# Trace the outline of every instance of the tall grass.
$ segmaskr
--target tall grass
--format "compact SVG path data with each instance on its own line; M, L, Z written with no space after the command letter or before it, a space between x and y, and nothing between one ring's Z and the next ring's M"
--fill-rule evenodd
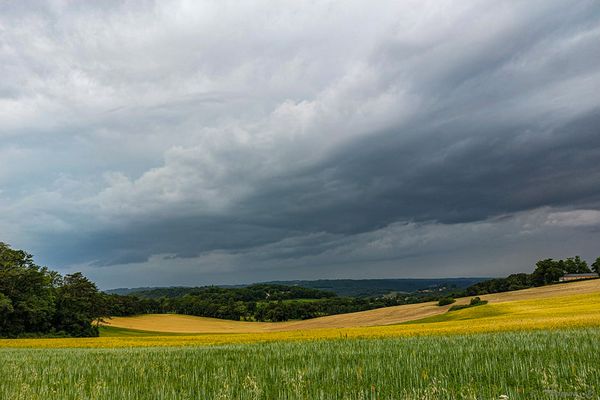
M594 399L600 397L600 328L583 329L402 338L330 340L234 345L210 347L103 349L0 349L0 399L48 400L57 399L162 399L483 399L497 399L506 394L510 399L561 399L565 398Z

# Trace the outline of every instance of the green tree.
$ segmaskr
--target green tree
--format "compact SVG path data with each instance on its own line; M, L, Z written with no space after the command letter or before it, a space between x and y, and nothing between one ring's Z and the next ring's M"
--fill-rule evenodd
M443 297L445 298L441 298L438 302L438 306L443 306L451 304L455 302L456 301L454 298L450 297Z
M55 321L56 329L73 336L98 336L98 328L92 324L104 315L104 307L103 302L104 298L99 292L95 284L88 279L79 272L65 276L57 290L56 310Z
M4 295L5 294L0 293L0 328L6 325L7 325L9 316L12 314L14 310L11 299Z
M582 259L578 256L567 258L564 262L564 269L566 273L574 274L583 273L587 273L591 272L588 266L586 261Z
M0 336L16 336L26 333L46 333L52 330L52 317L54 313L54 296L51 276L46 268L39 267L35 264L31 255L21 250L15 250L0 241Z
M598 257L591 265L593 271L600 275L600 257Z
M545 259L537 262L536 264L536 268L531 276L532 283L536 286L540 286L554 282L558 281L559 278L563 276L565 272L562 261L556 261L552 259Z

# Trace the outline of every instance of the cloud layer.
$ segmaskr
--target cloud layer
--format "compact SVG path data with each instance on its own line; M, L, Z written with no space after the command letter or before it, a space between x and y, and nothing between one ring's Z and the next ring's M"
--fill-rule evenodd
M273 2L185 2L115 1L98 3L58 2L0 4L0 240L32 250L40 261L64 270L83 269L105 287L153 284L232 282L301 277L496 275L529 268L535 258L579 254L592 258L600 236L600 92L600 6L594 2L533 1L517 3L431 1L387 2L369 8L362 2L277 3Z

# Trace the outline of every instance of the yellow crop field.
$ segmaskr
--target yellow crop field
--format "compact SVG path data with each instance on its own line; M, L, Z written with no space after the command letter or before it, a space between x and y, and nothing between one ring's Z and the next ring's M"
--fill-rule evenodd
M489 304L447 313L447 308L430 304L418 306L425 307L424 318L401 323L376 326L361 326L296 328L306 321L285 324L256 324L253 331L234 331L233 327L247 327L250 322L221 321L231 329L230 333L215 333L217 329L210 333L169 336L154 335L88 338L0 340L0 347L29 347L52 348L83 347L135 347L158 346L195 346L290 340L308 340L346 338L371 338L458 334L586 327L600 327L600 281L589 281L487 296L481 297L491 300ZM369 323L374 323L376 314L381 317L380 321L388 321L389 312L400 313L402 307L413 310L411 306L400 306L366 312L334 316L339 320L345 317L351 322L359 319L356 314L372 314ZM168 316L136 318L143 321L162 320L164 324L168 317L188 323L196 317ZM433 315L428 311L432 307L437 307L438 312ZM265 326L275 326L267 331Z

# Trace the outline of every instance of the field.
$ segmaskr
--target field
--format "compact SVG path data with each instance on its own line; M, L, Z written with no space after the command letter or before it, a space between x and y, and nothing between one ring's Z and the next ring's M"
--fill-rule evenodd
M599 351L600 329L587 329L426 337L361 340L339 340L200 347L134 349L25 349L0 351L0 399L100 399L104 400L153 399L171 400L192 399L495 399L507 394L510 399L591 399L600 396Z
M102 337L79 339L34 339L0 340L0 399L331 399L497 399L506 394L511 399L594 399L600 397L600 351L600 279L486 296L487 305L450 312L432 303L398 307L278 324L227 321L176 315L156 315L115 319L102 328ZM460 305L469 299L459 299Z

